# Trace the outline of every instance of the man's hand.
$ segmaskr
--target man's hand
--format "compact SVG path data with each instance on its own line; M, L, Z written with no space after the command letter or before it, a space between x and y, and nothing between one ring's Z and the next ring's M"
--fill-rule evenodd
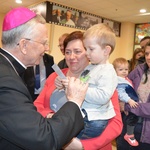
M88 86L88 83L84 83L79 80L81 79L77 79L73 77L72 76L69 80L68 87L67 85L66 92L66 96L69 101L72 101L76 103L79 107L81 106L83 101L85 97Z

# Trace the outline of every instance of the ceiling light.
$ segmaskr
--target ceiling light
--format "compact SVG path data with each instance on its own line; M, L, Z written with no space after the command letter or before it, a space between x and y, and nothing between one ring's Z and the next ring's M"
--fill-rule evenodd
M16 4L17 3L21 4L22 2L22 0L16 0Z
M146 9L140 9L140 13L145 13L146 11Z

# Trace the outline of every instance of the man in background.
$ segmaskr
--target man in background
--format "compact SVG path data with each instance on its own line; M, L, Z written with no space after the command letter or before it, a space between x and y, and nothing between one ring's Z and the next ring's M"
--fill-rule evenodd
M66 13L66 18L61 21L62 24L71 25L71 26L75 26L75 24L72 19L72 11L71 10L67 10Z
M61 12L60 8L59 10L58 8L56 11L56 14L52 16L52 18L53 22L58 23L60 23L62 19Z
M140 44L140 46L143 50L144 48L146 44L146 43L150 41L150 36L145 36L145 37L141 39ZM138 64L144 63L145 61L145 56L141 57L138 59Z
M65 33L59 37L59 43L58 47L59 47L61 52L62 52L63 55L65 55L64 44L63 46L64 39L70 34L67 33ZM58 64L58 66L61 68L59 69L68 68L68 66L67 66L65 58L61 60Z

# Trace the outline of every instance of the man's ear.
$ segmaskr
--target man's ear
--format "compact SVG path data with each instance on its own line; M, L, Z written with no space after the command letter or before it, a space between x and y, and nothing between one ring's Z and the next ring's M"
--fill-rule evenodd
M19 45L21 52L25 55L27 53L26 48L26 40L25 39L21 39L19 43Z
M110 55L111 51L111 47L109 46L105 46L104 54L106 55Z

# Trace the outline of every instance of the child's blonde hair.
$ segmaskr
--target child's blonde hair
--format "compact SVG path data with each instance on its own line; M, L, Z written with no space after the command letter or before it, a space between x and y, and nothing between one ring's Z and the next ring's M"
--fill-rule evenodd
M129 68L129 63L128 62L125 58L119 57L121 58L117 58L112 62L114 63L112 63L115 69L121 65L128 65Z
M116 37L114 32L113 32L112 28L110 28L107 24L101 23L99 24L94 25L87 30L84 34L83 39L87 38L91 38L91 37L96 39L98 43L102 48L102 49L106 47L104 46L110 46L111 48L111 50L110 54L112 53L115 47L116 41Z

